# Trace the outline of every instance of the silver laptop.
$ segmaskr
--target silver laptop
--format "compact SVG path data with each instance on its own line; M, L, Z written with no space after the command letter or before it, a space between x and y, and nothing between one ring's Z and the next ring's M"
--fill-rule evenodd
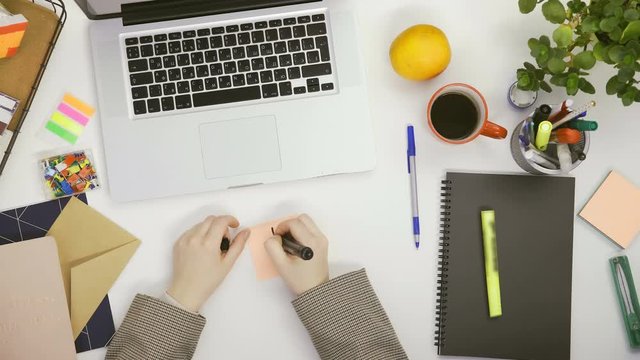
M92 21L90 31L109 184L113 198L119 201L130 201L370 170L375 167L375 152L366 91L365 74L358 45L357 28L350 0L225 0L166 0L142 2L115 0L76 0Z

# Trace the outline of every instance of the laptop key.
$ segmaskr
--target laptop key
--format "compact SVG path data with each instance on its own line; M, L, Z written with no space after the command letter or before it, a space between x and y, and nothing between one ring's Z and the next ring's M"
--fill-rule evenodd
M196 32L193 30L188 30L190 31L185 31L183 32L183 36L186 40L188 38L192 38L196 37Z
M334 84L332 83L325 83L327 84L322 84L321 87L322 91L329 91L334 89Z
M246 76L246 82L249 86L250 85L258 84L260 80L259 78L259 74L256 72L251 72L253 73L248 73Z
M217 75L221 75L223 74L223 70L222 65L223 64L217 63L210 65L210 75L213 76Z
M165 34L158 34L154 36L154 41L157 42L167 41L167 35Z
M245 48L243 47L236 47L232 49L232 53L233 59L241 59L245 58L246 54L245 53Z
M175 95L177 90L176 91L176 87L175 83L167 83L163 84L163 94L166 96L171 95Z
M253 28L254 28L252 23L244 23L246 24L241 24L240 28L242 31L246 31L253 30Z
M224 65L225 74L229 74L236 73L237 71L236 63L235 61L231 61L229 62L225 62Z
M206 92L201 92L193 95L193 101L194 107L198 107L215 105L245 101L256 100L261 98L260 86L246 86L248 87L243 87L231 89Z
M133 104L134 114L137 115L145 114L147 113L146 106L146 101L144 100L137 100L139 101L134 101Z
M210 42L211 48L215 49L220 48L223 46L223 40L222 36L214 36L210 38Z
M130 74L130 82L132 86L138 86L152 84L153 82L153 73L151 72L146 72L142 73Z
M156 98L152 98L147 100L147 104L148 112L151 113L155 113L161 111L161 109L160 100Z
M306 38L302 40L302 49L306 51L309 50L311 50L315 48L313 38Z
M274 78L276 82L284 81L287 80L287 71L284 69L278 69L274 70Z
M186 80L195 78L195 71L194 67L190 66L188 67L186 67L182 68L182 78Z
M182 94L190 92L189 82L187 81L181 81L177 83L177 90L179 94Z
M137 45L138 43L138 38L129 38L125 39L125 45L129 46L132 45Z
M214 50L210 50L205 52L205 61L208 63L214 62L218 61L217 53L218 52Z
M181 109L190 108L192 107L191 96L192 95L179 95L175 97L175 103L176 109Z
M127 56L128 59L132 59L139 58L140 56L140 52L138 47L136 46L131 46L133 47L128 47L126 48Z
M197 35L198 37L202 37L209 36L211 34L211 30L207 28L203 29L201 29L197 30Z
M276 54L280 54L288 52L287 51L287 47L286 42L282 41L281 41L274 43L273 48L274 46L274 51Z
M133 87L131 88L132 98L135 99L143 99L148 97L148 90L146 86L139 86L137 87Z
M245 78L243 74L237 74L232 76L232 80L233 84L234 87L243 86L245 85Z
M256 22L255 25L255 29L263 29L267 28L268 25L266 21L262 21L260 22Z
M169 69L168 72L168 77L170 81L174 81L181 80L181 69L177 68L173 68L175 69Z
M262 31L253 31L251 34L253 43L259 43L264 42L264 32Z
M246 51L247 57L256 57L260 55L259 52L259 47L256 45L246 46Z
M205 65L200 65L196 67L196 74L198 78L208 77L209 75L209 66Z
M312 86L307 86L308 90L308 92L319 92L320 90L320 86L318 85L310 85Z
M279 67L278 66L278 58L275 56L270 56L266 58L265 59L265 64L267 69L271 69Z
M273 48L272 44L268 43L265 43L260 45L260 51L262 56L268 56L273 54Z
M300 87L295 87L294 89L294 93L297 94L305 94L306 92L306 87L302 86Z
M291 55L287 54L283 54L285 55L280 55L279 58L280 67L288 67L292 65L292 59Z
M238 70L241 72L246 72L251 71L251 64L249 60L240 60L242 61L238 61L237 66L238 64Z
M195 45L195 41L192 39L188 39L190 40L183 40L182 43L183 51L186 52L195 51L196 49Z
M193 52L195 53L191 53L190 56L191 64L195 65L204 63L204 57L202 52Z
M295 25L296 23L296 19L294 18L286 18L283 20L283 24L286 25Z
M278 85L274 83L275 84L268 84L262 85L262 94L263 98L268 98L277 97L278 95Z
M136 60L132 60L128 61L128 66L129 72L133 72L146 71L148 70L148 63L146 59L140 59Z
M180 67L181 65L181 67L190 65L190 58L189 54L180 54L178 55L177 56L177 62Z
M159 57L149 58L149 67L151 70L155 70L163 68L162 67L162 59Z
M304 78L311 77L315 77L324 75L328 75L332 73L331 64L329 63L322 63L320 64L316 64L312 65L302 66L302 74Z
M182 34L179 32L171 32L173 33L169 33L169 40L175 40L182 39Z
M301 48L300 41L296 39L292 40L289 40L288 42L288 46L289 52L296 52L301 50Z
M224 27L215 27L211 29L213 35L214 34L223 34L225 31Z
M220 49L219 52L219 60L222 61L227 61L232 59L232 56L231 51L232 50L224 48L226 49Z
M208 50L209 48L209 39L207 38L200 38L196 39L196 49L199 50Z
M309 78L311 79L307 79L306 84L307 82L307 86L319 85L320 83L318 78Z
M320 62L320 55L319 51L315 50L307 53L307 62L311 64Z
M311 20L310 16L301 16L300 18L299 16L297 20L299 24L302 24L311 22Z
M321 61L326 62L326 61L330 61L330 55L328 43L328 38L325 36L321 36L316 38L316 45L317 49L319 49L320 53Z
M237 35L238 44L241 45L247 45L251 43L251 34L247 32L245 32Z
M237 25L228 25L230 26L226 26L226 32L229 33L238 32L239 30L239 26Z
M168 81L168 76L166 70L159 70L154 72L154 79L156 83L162 83Z
M163 64L164 68L172 68L177 66L176 57L172 55L168 55L170 56L164 56L163 59Z
M165 43L158 43L154 44L155 55L157 56L166 55L168 52L167 44Z
M161 100L162 110L165 111L171 111L175 109L174 102L172 97L163 97Z
M288 78L293 80L294 79L302 78L301 77L301 72L299 67L292 67L287 69L288 74Z
M140 43L143 44L152 43L153 41L153 37L151 36L144 36L140 37Z
M179 53L182 51L181 42L179 41L171 41L168 43L169 53L174 54Z
M262 58L258 58L256 59L252 59L251 64L252 62L252 70L257 71L255 70L260 70L264 69L264 61Z
M269 23L269 27L278 27L282 26L282 20L276 19L278 20L270 20Z
M237 39L235 34L224 35L224 41L225 47L232 47L237 45Z
M324 21L325 19L325 15L323 14L317 14L312 16L312 21L315 22Z
M293 64L296 65L302 65L306 63L306 57L305 53L299 52L301 53L295 53L293 56Z
M301 25L299 25L293 27L293 34L295 38L301 38L307 36L305 26Z
M311 24L307 25L307 34L310 36L324 35L328 32L327 31L325 23L313 23L315 24Z
M260 72L260 79L261 83L266 83L273 82L273 75L272 71L268 70Z
M149 44L145 44L147 45L142 45L140 48L141 56L144 57L150 57L154 55L154 49L153 45Z
M205 79L205 89L208 90L218 89L217 83L217 79L215 78L209 78Z
M266 41L272 42L278 40L278 31L275 29L270 29L265 31L265 37Z
M290 27L282 27L284 28L280 28L279 31L280 39L283 40L291 39L293 37L292 30Z
M291 82L290 82L286 81L288 82L283 82L279 83L279 92L281 96L287 96L292 95L292 87Z
M193 92L205 91L204 90L204 83L202 79L195 79L197 80L192 80L190 84L191 84L191 88Z
M155 84L149 86L149 95L152 97L158 97L162 95L162 89L161 85Z
M232 86L231 77L229 76L222 76L218 78L219 86L221 88L229 88Z

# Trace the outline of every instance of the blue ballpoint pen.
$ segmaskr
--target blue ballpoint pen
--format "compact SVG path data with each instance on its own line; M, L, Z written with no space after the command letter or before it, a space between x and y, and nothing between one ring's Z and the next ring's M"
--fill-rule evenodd
M412 209L412 219L414 239L416 249L418 249L420 244L420 225L418 209L417 179L416 170L416 164L415 159L416 155L416 151L414 135L414 127L410 124L407 128L408 145L407 154L408 171L410 176Z

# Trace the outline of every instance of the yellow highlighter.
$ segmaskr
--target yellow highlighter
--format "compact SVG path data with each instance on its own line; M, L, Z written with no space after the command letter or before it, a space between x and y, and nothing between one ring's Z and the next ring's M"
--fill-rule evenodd
M537 149L543 151L547 149L553 127L552 123L548 121L542 121L538 126L538 128L535 140L535 144Z
M502 316L501 297L498 264L498 259L495 226L495 210L483 210L481 214L485 268L486 283L488 300L489 314L491 318Z

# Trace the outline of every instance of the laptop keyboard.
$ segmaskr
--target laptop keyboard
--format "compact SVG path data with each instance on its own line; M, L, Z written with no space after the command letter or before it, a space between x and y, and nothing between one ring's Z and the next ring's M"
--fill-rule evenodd
M134 117L175 112L187 109L208 108L222 105L252 101L262 102L335 93L336 81L329 42L327 21L323 12L300 16L266 19L262 21L226 23L222 26L209 26L201 25L191 30L147 33L134 36L130 34L123 37L127 65L131 106L131 111Z

